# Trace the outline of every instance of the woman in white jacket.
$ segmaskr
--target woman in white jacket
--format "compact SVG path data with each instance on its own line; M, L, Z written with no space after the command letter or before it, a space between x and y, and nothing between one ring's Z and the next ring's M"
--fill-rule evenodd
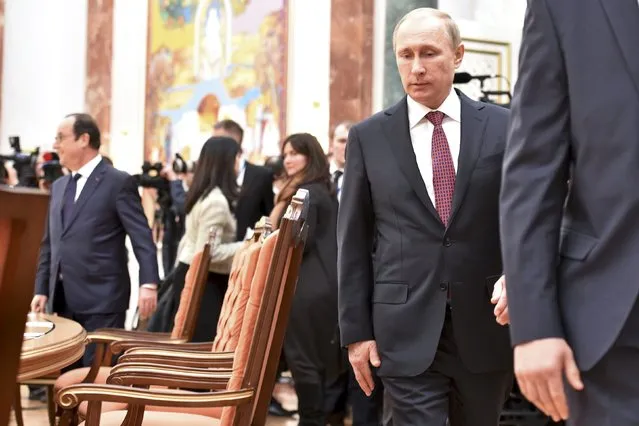
M181 242L175 274L175 296L178 304L188 268L196 253L200 252L208 240L211 229L215 230L218 239L211 249L211 264L192 341L212 341L215 336L216 328L228 283L229 274L234 255L242 243L236 241L236 223L233 213L239 193L239 188L236 181L240 162L241 149L237 142L227 137L210 137L203 146L196 167L191 186L186 196L185 211L185 234Z

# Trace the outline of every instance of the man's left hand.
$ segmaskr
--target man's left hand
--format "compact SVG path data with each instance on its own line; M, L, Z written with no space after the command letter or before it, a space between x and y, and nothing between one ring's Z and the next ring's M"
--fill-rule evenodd
M507 296L506 285L506 280L503 274L495 284L492 295L491 302L496 305L494 309L494 314L497 322L501 325L505 325L509 324L509 317Z
M157 303L157 288L140 287L139 292L139 298L138 307L141 320L142 319L146 319L150 317L156 309Z

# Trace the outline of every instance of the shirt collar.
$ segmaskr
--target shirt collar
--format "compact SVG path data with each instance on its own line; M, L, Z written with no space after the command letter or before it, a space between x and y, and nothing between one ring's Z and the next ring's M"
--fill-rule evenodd
M437 110L443 112L447 117L461 123L461 103L459 97L453 88L451 90L447 97ZM409 124L409 128L411 129L421 123L425 118L426 114L434 110L427 107L417 102L409 96L407 96L407 100Z
M93 172L98 165L102 160L102 155L98 154L91 160L81 167L81 168L72 174L74 175L78 172L82 178L83 177L88 178Z

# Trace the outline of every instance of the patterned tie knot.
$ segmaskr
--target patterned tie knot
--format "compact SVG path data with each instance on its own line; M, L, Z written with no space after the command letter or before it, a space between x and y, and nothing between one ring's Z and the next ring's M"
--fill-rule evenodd
M445 115L443 112L439 111L432 111L426 114L426 118L435 126L440 126L442 123Z

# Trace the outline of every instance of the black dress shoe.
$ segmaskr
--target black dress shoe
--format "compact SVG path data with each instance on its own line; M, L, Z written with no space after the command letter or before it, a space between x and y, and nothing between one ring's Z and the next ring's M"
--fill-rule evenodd
M297 411L291 411L287 410L283 407L281 403L274 398L272 398L269 407L269 414L273 416L280 417L291 417L297 413Z

